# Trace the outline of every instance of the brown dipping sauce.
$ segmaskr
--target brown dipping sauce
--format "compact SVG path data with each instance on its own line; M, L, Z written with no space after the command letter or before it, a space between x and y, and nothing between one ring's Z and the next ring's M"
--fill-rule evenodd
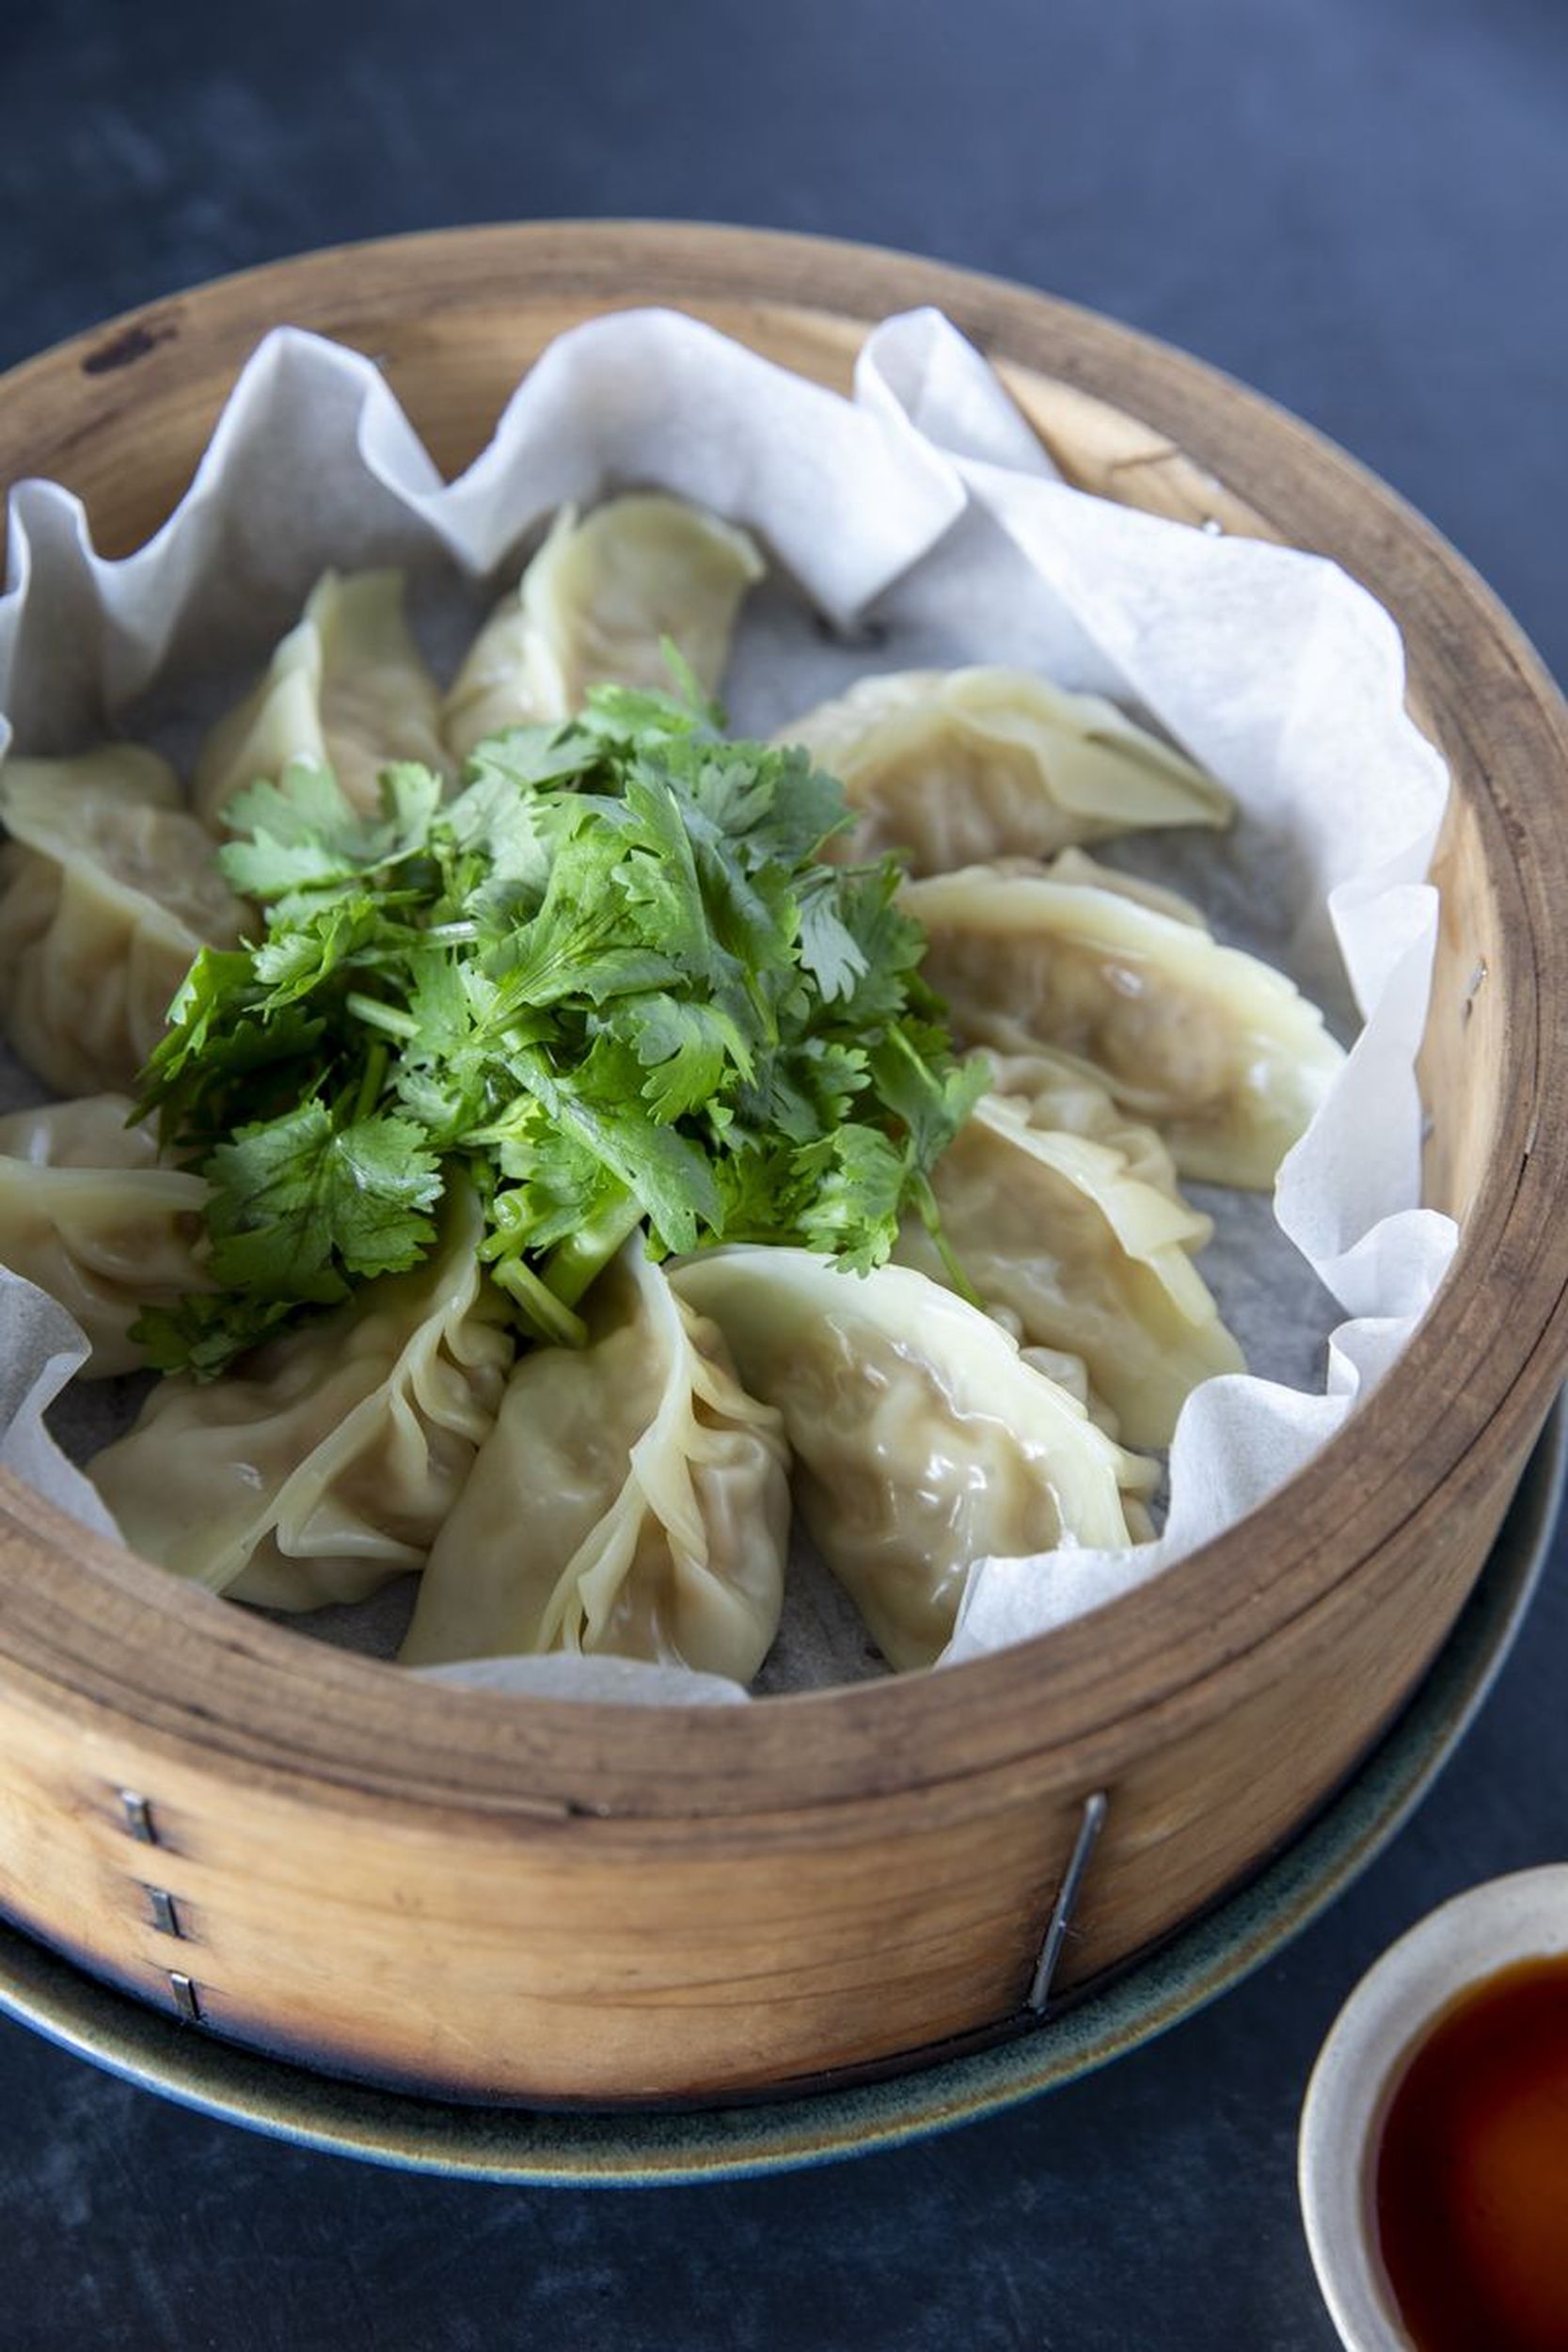
M1568 1961L1567 1957L1517 1963L1469 1991L1451 2006L1418 2047L1394 2092L1378 2150L1375 2182L1376 2217L1383 2261L1402 2318L1418 2352L1568 2352Z

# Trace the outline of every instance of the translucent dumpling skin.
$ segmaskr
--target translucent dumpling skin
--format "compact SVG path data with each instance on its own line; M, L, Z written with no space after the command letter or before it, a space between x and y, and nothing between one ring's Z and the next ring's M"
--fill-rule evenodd
M1244 1371L1244 1361L1188 1252L1209 1235L1210 1220L1137 1175L1116 1148L1064 1130L1034 1126L1020 1098L984 1098L932 1173L945 1239L988 1307L1006 1309L1029 1345L1064 1351L1083 1360L1095 1394L1112 1408L1121 1437L1137 1448L1168 1446L1185 1396L1210 1375ZM922 1223L911 1217L901 1234L896 1255L939 1281L945 1279L943 1261Z
M0 814L9 838L0 855L0 1019L15 1050L46 1083L63 1096L130 1089L166 1024L167 1009L201 945L232 946L252 917L222 879L209 834L181 807L179 783L167 762L138 747L124 744L65 759L8 759L0 770Z
M566 719L580 708L589 687L606 681L641 688L668 689L672 683L661 643L672 640L709 695L719 688L741 599L765 570L758 549L745 533L681 500L638 493L610 501L581 520L573 507L563 508L515 590L502 600L468 652L445 703L444 726L448 746L461 758L485 738L516 725Z
M141 1368L142 1355L129 1334L144 1305L166 1305L210 1286L201 1269L202 1213L208 1188L199 1176L158 1165L155 1136L146 1125L127 1125L133 1105L124 1095L104 1094L0 1116L0 1262L54 1296L73 1317L88 1339L91 1353L80 1377L107 1377Z
M899 1670L932 1665L950 1637L971 1565L981 1556L1047 1553L1064 1540L1116 1549L1131 1540L1122 1492L1148 1492L1153 1473L1096 1428L1076 1398L1021 1359L1016 1342L995 1322L906 1266L887 1265L863 1278L839 1271L829 1259L802 1249L740 1246L706 1252L679 1263L671 1278L680 1296L720 1326L748 1389L779 1409L795 1461L794 1498L827 1565L847 1588L889 1662Z
M762 1663L778 1629L789 1519L787 1454L779 1415L745 1393L716 1327L678 1298L635 1238L594 1291L592 1342L583 1349L540 1348L522 1358L512 1377L498 1422L431 1556L402 1661L413 1665L556 1650L665 1661L749 1682Z
M257 1350L245 1366L205 1388L181 1376L165 1379L150 1397L134 1429L93 1459L89 1473L131 1547L163 1566L235 1598L289 1611L364 1598L395 1574L422 1566L494 1422L515 1345L504 1301L486 1282L475 1255L483 1226L478 1203L466 1185L448 1198L439 1245L415 1270L369 1282L350 1306Z
M906 884L900 903L924 925L929 943L923 971L948 1006L953 1029L965 1042L1014 1055L1051 1045L1092 1065L1124 1111L1159 1128L1182 1176L1257 1190L1271 1186L1284 1154L1301 1136L1344 1058L1317 1011L1283 975L1239 950L1220 946L1206 930L1126 893L1055 875L981 866Z
M1017 1100L1031 1126L1076 1135L1117 1152L1133 1175L1175 1200L1180 1199L1175 1164L1156 1128L1129 1115L1117 1102L1101 1074L1090 1064L1053 1047L1037 1044L1025 1051L1008 1054L978 1049L996 1094ZM1192 1213L1196 1221L1191 1247L1200 1248L1212 1237L1212 1222Z
M891 850L917 875L945 872L1006 855L1045 858L1065 847L1145 828L1194 824L1224 826L1234 813L1229 796L1211 777L1101 697L1068 692L1027 672L997 666L916 672L869 676L780 731L778 740L805 745L816 765L841 779L859 821L831 848L836 858L867 858Z
M235 794L260 780L275 782L293 760L329 768L345 795L362 814L374 814L380 808L379 779L383 768L407 760L443 771L447 758L438 729L439 695L404 619L403 574L380 569L347 575L326 572L310 594L299 623L278 644L268 667L250 693L216 725L203 748L193 782L193 801L203 821L221 833L223 808Z

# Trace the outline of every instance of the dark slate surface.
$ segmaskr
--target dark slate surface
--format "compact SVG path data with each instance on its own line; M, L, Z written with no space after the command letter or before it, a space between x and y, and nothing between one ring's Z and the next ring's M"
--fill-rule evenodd
M1560 672L1568 667L1568 597L1561 574L1563 389L1568 377L1568 18L1554 0L806 0L774 10L695 0L657 8L285 0L233 17L182 0L134 9L104 0L0 7L0 363L173 287L321 243L407 228L531 214L661 214L791 227L879 240L1020 277L1165 335L1260 386L1334 435L1423 506L1493 580ZM1334 2340L1314 2294L1293 2200L1294 2119L1310 2059L1338 2005L1371 1957L1438 1899L1483 1876L1563 1854L1568 1725L1560 1696L1568 1607L1560 1561L1484 1720L1414 1825L1330 1917L1220 2006L1096 2080L944 2140L784 2181L610 2196L433 2185L288 2150L180 2112L0 2026L0 2344L9 2352L415 2348L451 2352L833 2347L981 2352L1317 2352Z

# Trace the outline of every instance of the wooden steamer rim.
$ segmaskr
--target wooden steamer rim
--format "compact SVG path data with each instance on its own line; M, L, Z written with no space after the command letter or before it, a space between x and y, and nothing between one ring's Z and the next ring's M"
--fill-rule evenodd
M1269 1504L1138 1593L1050 1636L944 1672L726 1708L657 1709L447 1692L253 1618L91 1536L12 1477L0 1478L0 1677L87 1733L134 1726L138 1749L300 1798L329 1785L339 1812L449 1811L465 1825L569 1818L603 1850L657 1853L659 1828L710 1820L714 1836L832 1837L832 1807L916 1796L928 1826L965 1778L1051 1754L1080 1789L1111 1784L1121 1763L1338 1646L1354 1675L1356 1628L1374 1614L1416 1661L1433 1645L1420 1608L1423 1564L1515 1473L1554 1397L1568 1350L1568 713L1522 633L1459 557L1387 488L1305 426L1200 363L1076 308L990 278L870 248L771 233L653 224L543 224L434 233L315 254L210 284L62 345L0 379L0 478L46 473L83 492L103 549L122 554L163 518L183 487L237 371L267 325L286 319L372 353L446 470L476 454L513 380L550 335L606 308L673 304L840 386L866 326L890 312L934 303L995 361L1069 479L1123 501L1313 548L1338 560L1388 607L1405 633L1413 700L1448 756L1459 790L1464 906L1489 943L1479 995L1448 955L1427 1046L1437 1068L1463 1061L1467 1124L1438 1175L1468 1206L1456 1266L1405 1354L1341 1436Z
M0 1927L0 2010L72 2053L177 2103L298 2145L436 2175L536 2185L620 2185L736 2178L819 2164L974 2122L1076 2080L1163 2033L1263 1966L1355 1881L1411 1817L1486 1701L1529 1606L1544 1563L1563 1486L1566 1406L1560 1402L1539 1440L1485 1568L1437 1662L1399 1721L1342 1794L1259 1875L1157 1950L1051 2018L954 2058L928 2053L919 2069L881 2068L871 2080L791 2087L788 2098L706 2109L544 2111L423 2100L337 2080L200 2034L103 1985L29 1939Z

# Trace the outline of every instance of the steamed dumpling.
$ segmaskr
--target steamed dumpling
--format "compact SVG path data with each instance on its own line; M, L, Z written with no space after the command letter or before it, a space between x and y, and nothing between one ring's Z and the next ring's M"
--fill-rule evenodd
M681 1263L671 1278L680 1297L720 1326L748 1390L779 1408L796 1464L795 1499L827 1565L847 1588L890 1663L900 1670L932 1664L950 1637L970 1565L983 1555L1031 1556L1066 1542L1117 1549L1131 1539L1121 1491L1148 1493L1155 1474L1098 1430L1074 1397L1020 1358L1017 1344L997 1323L906 1266L885 1265L864 1278L841 1271L825 1256L797 1248L739 1246L708 1251Z
M212 731L192 781L194 804L207 824L221 831L221 811L235 793L262 778L275 784L291 760L328 767L349 801L364 815L380 810L379 775L386 766L412 760L443 771L448 764L438 730L439 693L406 625L402 573L382 569L344 575L327 571L311 593L299 624L280 642L256 688Z
M1171 1439L1181 1405L1196 1385L1215 1374L1244 1371L1244 1359L1188 1252L1209 1234L1210 1221L1134 1174L1116 1149L1073 1134L1031 1126L1024 1104L1004 1096L985 1097L937 1164L931 1178L947 1242L982 1298L1010 1310L1029 1345L1064 1350L1083 1359L1094 1392L1110 1406L1122 1438L1134 1447L1164 1447ZM942 1258L923 1224L911 1216L900 1235L896 1257L940 1281L945 1278Z
M859 822L830 848L837 858L870 858L889 850L903 856L914 875L941 873L1012 853L1044 858L1066 846L1148 827L1228 824L1234 804L1220 785L1101 697L1068 692L1025 671L990 666L869 676L780 731L778 740L804 745L816 764L842 780Z
M766 567L748 535L684 501L653 493L614 499L580 521L574 507L562 508L516 590L505 597L475 641L445 701L444 732L451 752L462 758L487 737L520 724L564 720L581 707L589 686L605 680L644 689L671 687L660 641L668 636L687 660L706 693L715 693L723 672L739 603Z
M512 1376L498 1422L430 1557L402 1661L419 1666L485 1656L561 1650L667 1661L748 1682L762 1664L779 1627L789 1519L787 1454L779 1415L745 1393L716 1327L679 1299L635 1236L592 1294L592 1340L584 1349L540 1348L524 1357Z
M210 836L180 805L179 782L167 762L138 747L115 745L71 759L9 758L0 769L0 813L10 839L0 853L0 1019L14 1048L45 1083L64 1096L131 1087L166 1025L168 1008L200 946L236 944L250 914L222 880Z
M1208 918L1196 903L1165 885L1113 867L1078 848L1067 848L1052 858L1046 870L1053 881L1089 885L1112 892L1153 912L1203 930L1209 930ZM1031 859L990 861L1001 870L1037 874L1042 870L1038 861Z
M127 1335L144 1305L171 1305L184 1295L210 1287L200 1267L201 1213L209 1187L198 1175L158 1166L156 1137L145 1124L127 1125L133 1104L122 1095L103 1094L11 1113L0 1119L0 1262L55 1297L81 1326L92 1349L79 1377L105 1377L141 1368L142 1355Z
M1116 1414L1090 1384L1087 1369L1082 1359L1063 1350L1020 1343L1020 1361L1056 1383L1084 1408L1089 1419L1111 1439L1118 1440L1121 1434ZM1136 1482L1122 1485L1122 1502L1131 1541L1135 1545L1152 1540L1157 1531L1145 1497L1152 1493L1156 1480L1145 1466L1139 1465ZM987 1311L1018 1342L1021 1338L1020 1320L1003 1306L990 1306Z
M1062 1130L1118 1152L1131 1174L1174 1200L1180 1200L1175 1162L1156 1128L1125 1113L1093 1065L1051 1046L1039 1044L1018 1054L977 1048L975 1057L985 1064L994 1093L1017 1101L1031 1125L1043 1130ZM1189 1248L1203 1248L1212 1237L1212 1221L1183 1203L1195 1223Z
M1265 1190L1322 1100L1343 1057L1316 1010L1283 975L1239 950L1221 946L1201 927L1157 911L1125 894L1041 873L1004 872L984 866L906 884L900 904L926 928L929 943L923 974L947 1002L953 1028L963 1041L1018 1054L1050 1043L1091 1063L1124 1110L1159 1127L1182 1176Z
M94 1457L89 1473L129 1544L156 1564L236 1598L288 1611L364 1598L395 1574L421 1566L493 1425L515 1346L504 1302L483 1276L475 1253L483 1230L478 1202L466 1184L448 1196L439 1243L413 1271L371 1281L350 1305L254 1352L244 1370L201 1387L181 1376L163 1380L129 1434Z

